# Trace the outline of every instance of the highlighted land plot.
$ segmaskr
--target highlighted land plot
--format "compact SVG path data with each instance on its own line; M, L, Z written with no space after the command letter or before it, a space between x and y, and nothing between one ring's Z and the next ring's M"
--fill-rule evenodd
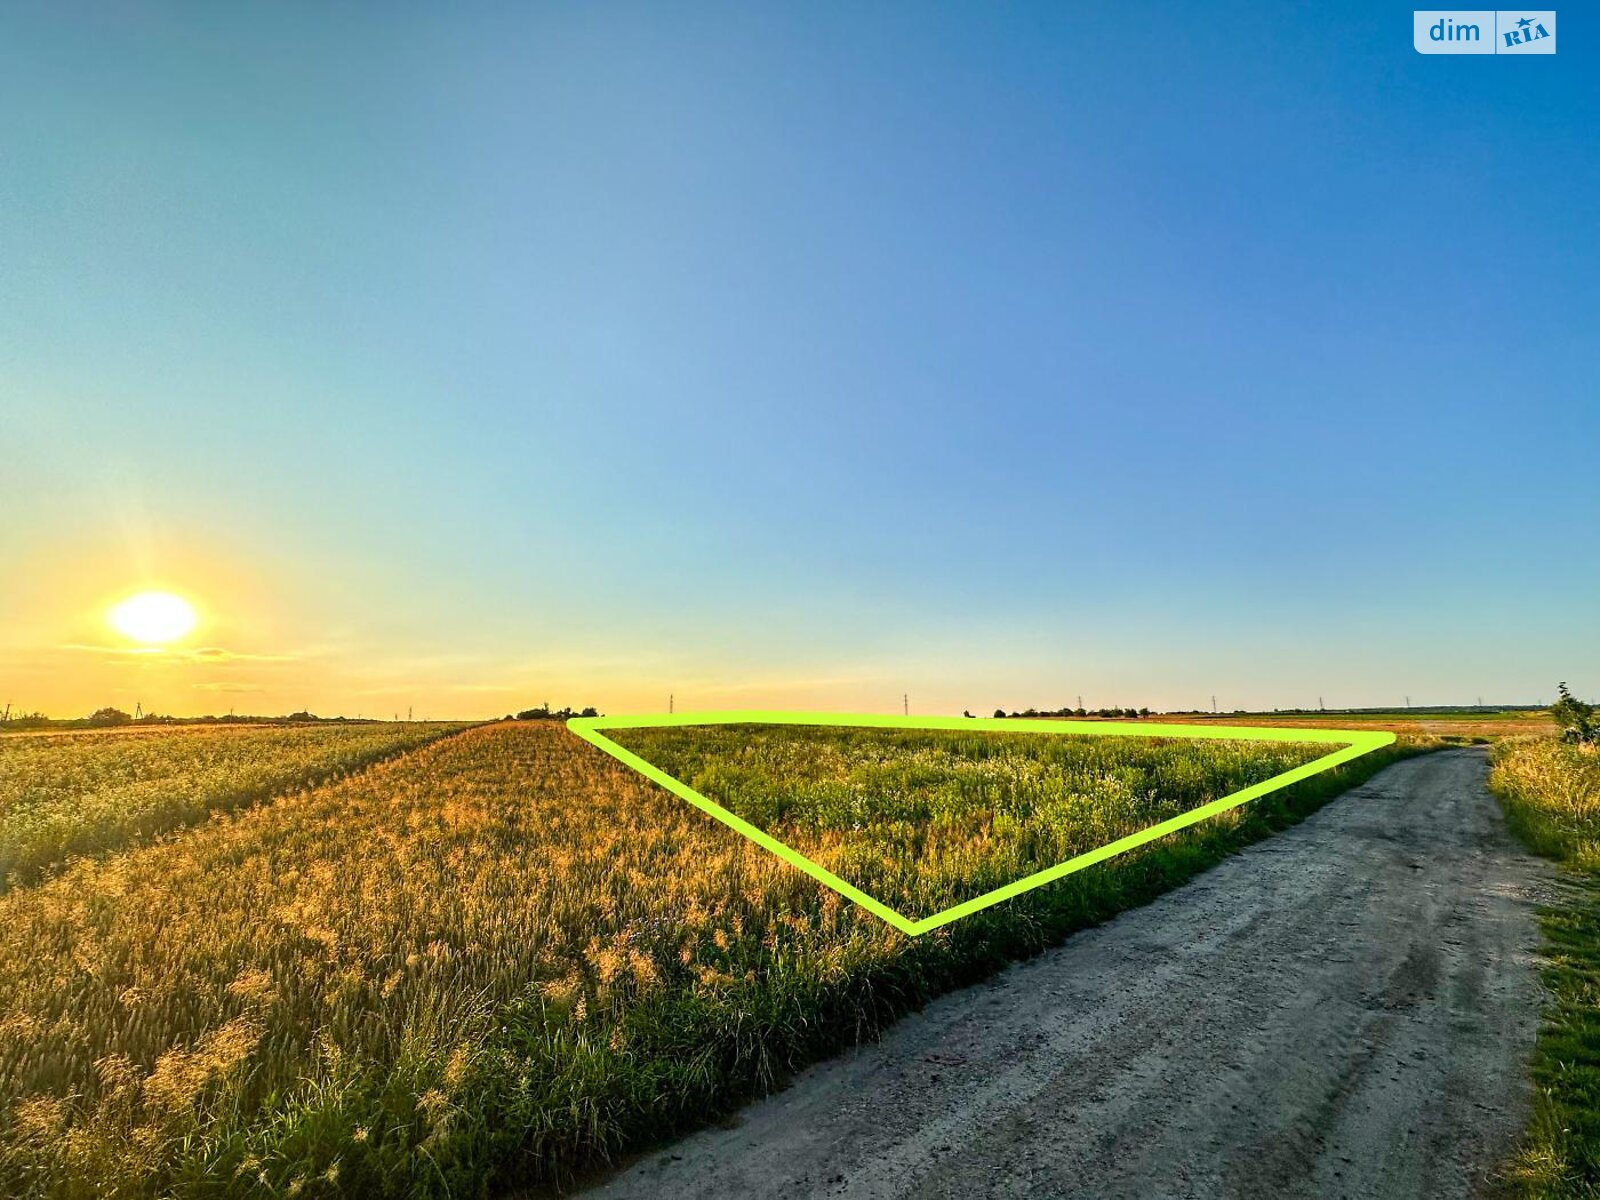
M917 936L1144 845L1393 743L1391 732L1053 720L900 717L853 714L737 711L572 719L567 723L573 733L908 935ZM986 736L961 744L979 747L985 758L992 747L1013 747L1037 734L1060 740L1051 750L1069 751L1080 785L1063 798L1053 794L1045 807L1026 809L1008 828L1031 847L1066 846L1076 851L1056 862L966 896L920 918L884 901L885 890L846 865L848 833L809 842L794 825L794 812L816 825L818 812L797 806L786 814L782 787L767 786L771 800L752 810L744 787L744 803L720 802L705 792L736 791L751 773L736 763L714 762L693 777L709 781L696 788L683 778L690 759L678 754L679 770L662 769L665 731L701 728L726 749L778 732L801 740L779 747L786 761L810 772L840 773L849 762L835 753L831 738L855 747L855 761L882 756L862 751L857 743L877 730L915 752L871 778L889 780L898 795L938 773L918 737L951 739L953 734ZM1173 780L1173 794L1204 798L1208 782L1249 779L1236 755L1221 768L1199 753L1197 742L1226 743L1206 750L1225 760L1238 743L1261 743L1260 756L1273 773L1145 826L1121 833L1143 813L1171 812L1173 800L1159 801L1153 784ZM974 840L971 829L960 827L960 815L941 810L936 814L955 849L939 847L937 862L958 858ZM1166 748L1142 767L1135 756L1089 749L1107 744L1098 739L1144 739L1144 745ZM1083 777L1104 781L1121 822L1107 820L1081 785ZM1050 815L1071 825L1072 837L1053 842L1021 826L1035 819L1045 826ZM833 829L850 829L849 796L840 801L837 788L824 792ZM1028 785L1032 794L1045 795L1044 782L1059 782L1066 770L1059 752ZM920 843L926 840L901 810L887 826L889 835ZM976 781L967 781L983 795L1002 794L1007 784L979 771ZM658 762L606 735L628 731L659 731L633 736ZM1086 829L1119 831L1103 844L1082 849ZM984 831L1008 820L983 808ZM981 864L974 878L988 879L994 864ZM760 824L779 825L782 840ZM1147 805L1136 802L1148 791Z

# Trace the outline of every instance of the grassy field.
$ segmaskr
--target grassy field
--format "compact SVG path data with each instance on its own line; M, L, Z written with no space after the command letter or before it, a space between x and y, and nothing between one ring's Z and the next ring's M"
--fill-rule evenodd
M928 999L1167 889L1245 843L1292 821L1406 750L1388 749L918 939L911 940L556 726L524 723L473 728L349 776L212 819L159 842L71 865L56 877L0 895L0 1194L23 1196L461 1196L548 1182L704 1121ZM1102 761L1104 792L1082 771L1059 817L1069 839L1073 821L1122 820L1096 808L1168 803L1143 786L1164 778L1199 795L1231 790L1243 763L1152 747L1149 758ZM861 746L841 745L838 758L865 780L884 770L940 786L941 773L894 766L904 748L886 747L870 770ZM1029 810L1048 813L1059 775L1036 766ZM814 803L792 811L823 833L837 818ZM882 801L897 821L909 811L904 794ZM749 803L773 803L747 778ZM893 855L896 841L863 842Z
M1600 1194L1600 752L1550 739L1508 742L1496 749L1491 780L1512 828L1531 848L1564 864L1570 873L1561 901L1540 914L1550 960L1543 977L1552 995L1535 1054L1536 1106L1527 1144L1516 1166L1514 1180L1529 1197L1592 1197Z
M1337 745L993 733L780 726L725 725L613 730L614 740L879 900L913 919L929 915L1332 752Z
M459 726L414 724L290 726L204 726L95 732L31 733L0 737L0 888L35 879L70 856L108 850L205 819L212 812L231 809L297 787L309 786L427 743Z

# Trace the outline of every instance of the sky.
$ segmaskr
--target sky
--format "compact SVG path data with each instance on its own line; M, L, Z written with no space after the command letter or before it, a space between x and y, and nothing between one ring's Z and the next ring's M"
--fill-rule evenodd
M947 713L1068 704L1248 708L1546 701L1559 681L1600 694L1599 89L1594 14L1561 9L1556 56L1419 56L1409 12L1390 5L1262 3L1202 5L902 4L5 5L0 23L0 705L70 717L107 704L153 711L484 717L548 701L626 711L737 707ZM185 642L137 655L105 623L106 606L147 586L190 596L203 620Z

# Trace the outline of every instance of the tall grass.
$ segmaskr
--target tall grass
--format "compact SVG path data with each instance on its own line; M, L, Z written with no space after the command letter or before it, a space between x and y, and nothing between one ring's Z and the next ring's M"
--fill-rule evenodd
M1543 975L1551 996L1535 1052L1536 1103L1527 1142L1513 1170L1513 1181L1527 1196L1588 1197L1600 1195L1600 750L1549 740L1506 742L1496 748L1491 780L1511 827L1534 851L1555 859L1569 868L1568 884L1557 903L1540 913L1549 961Z
M520 725L473 729L357 775L198 826L176 839L72 866L59 877L0 897L0 1194L24 1196L462 1196L551 1180L704 1121L829 1051L871 1035L900 1012L1169 887L1251 839L1297 818L1398 752L1377 754L913 941L561 729Z
M610 737L908 917L924 917L1332 752L1336 745L1267 742L790 726L726 725L613 730Z
M461 727L430 723L291 727L189 727L0 737L0 887L33 880L71 856L115 848L204 819L209 813L259 801L292 788L310 786L416 747Z

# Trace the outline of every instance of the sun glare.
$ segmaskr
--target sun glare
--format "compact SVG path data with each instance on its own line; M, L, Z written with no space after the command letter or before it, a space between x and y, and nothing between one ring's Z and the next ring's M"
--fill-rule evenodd
M168 644L184 636L194 628L198 619L194 607L182 597L163 591L146 591L131 596L112 607L108 614L108 621L115 630L133 641L152 646Z

